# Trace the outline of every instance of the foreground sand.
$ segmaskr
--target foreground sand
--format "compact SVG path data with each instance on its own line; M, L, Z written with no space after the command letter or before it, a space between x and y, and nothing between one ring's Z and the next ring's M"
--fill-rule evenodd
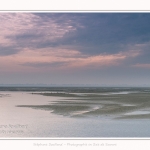
M100 117L110 117L116 119L146 119L150 118L150 94L149 92L145 92L141 91L143 92L135 92L127 94L115 94L103 93L105 94L99 93L89 93L91 94L83 93L78 93L80 94L72 93L64 93L58 92L54 93L31 93L34 94L39 94L45 96L54 96L58 97L58 100L50 103L46 105L19 105L16 107L27 107L36 109L40 109L50 111L53 113L66 116L77 117L89 117L93 116Z

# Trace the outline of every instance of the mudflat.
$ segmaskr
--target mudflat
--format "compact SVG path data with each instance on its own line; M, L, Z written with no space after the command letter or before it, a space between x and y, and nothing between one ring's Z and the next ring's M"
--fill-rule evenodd
M150 118L150 93L149 91L145 92L146 91L130 92L126 93L124 92L120 93L120 91L115 93L111 92L105 92L97 93L99 92L94 93L93 91L88 93L82 92L83 93L67 92L41 92L31 93L33 94L37 94L45 96L50 96L48 97L54 96L59 97L57 101L50 102L49 104L45 105L19 105L16 107L28 107L36 109L40 109L50 111L57 114L66 116L76 117L101 116L106 117L110 117L114 119L146 119Z

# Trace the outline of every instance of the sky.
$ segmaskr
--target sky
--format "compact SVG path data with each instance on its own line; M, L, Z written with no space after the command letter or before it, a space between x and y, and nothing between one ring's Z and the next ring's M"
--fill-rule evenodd
M122 85L129 86L150 86L150 13L101 13L103 12L95 13L91 12L85 13L63 13L41 12L37 13L25 12L18 12L16 13L0 13L0 84L76 84L108 86L118 86Z

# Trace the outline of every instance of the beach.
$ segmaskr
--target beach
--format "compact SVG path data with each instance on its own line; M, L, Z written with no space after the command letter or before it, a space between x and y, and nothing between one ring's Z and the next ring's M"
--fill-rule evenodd
M0 125L0 137L85 137L97 137L101 138L106 137L150 137L149 127L150 123L150 93L148 88L131 88L127 89L123 88L116 89L112 88L93 88L89 89L85 88L56 88L53 90L48 89L44 90L39 89L29 90L20 88L22 89L15 89L12 91L1 90L0 96L0 100L1 104L0 109L1 116L0 117L1 124Z

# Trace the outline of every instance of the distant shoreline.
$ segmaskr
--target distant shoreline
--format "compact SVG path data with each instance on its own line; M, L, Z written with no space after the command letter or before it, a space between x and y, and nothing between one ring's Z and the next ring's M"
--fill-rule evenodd
M95 93L104 92L113 92L118 91L116 92L121 91L119 92L126 91L135 91L139 90L142 91L140 90L150 91L150 87L58 87L60 86L56 87L33 87L27 86L29 87L21 86L16 87L14 86L0 86L0 91L34 91L32 92L37 91L55 91L62 92L60 91L65 92L77 92L79 91L84 93L85 92L97 92Z

